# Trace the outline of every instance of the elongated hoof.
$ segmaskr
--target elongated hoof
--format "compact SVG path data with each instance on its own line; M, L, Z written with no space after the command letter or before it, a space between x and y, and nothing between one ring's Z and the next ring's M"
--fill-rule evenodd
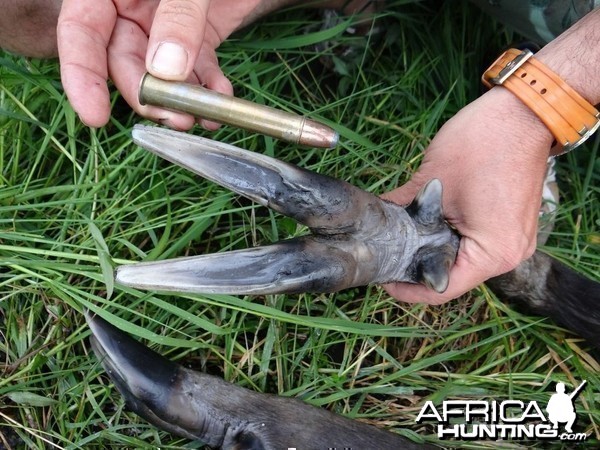
M177 435L201 441L212 447L233 450L262 450L295 448L310 449L342 448L363 449L422 449L427 447L407 440L397 435L332 413L306 404L299 400L258 393L230 384L219 378L186 369L168 360L141 344L96 315L86 313L86 319L92 332L92 346L101 363L126 401L130 409L158 427Z
M310 292L327 293L358 286L396 282L421 283L441 293L448 287L449 273L457 255L459 239L444 220L442 209L442 186L440 180L431 180L407 209L383 200L346 182L306 170L264 155L251 152L223 143L166 129L136 125L131 135L137 144L168 160L273 210L293 218L311 229L312 234L262 247L162 261L154 261L118 267L115 280L120 284L141 289L175 292L218 293L245 295Z

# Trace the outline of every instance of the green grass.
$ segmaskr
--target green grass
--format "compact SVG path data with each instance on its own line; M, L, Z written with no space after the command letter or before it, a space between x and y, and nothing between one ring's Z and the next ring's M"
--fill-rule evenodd
M166 296L113 286L112 271L117 264L246 247L303 233L294 222L251 204L132 145L128 133L139 120L114 93L114 114L108 127L95 130L83 127L67 103L60 86L56 61L29 61L0 53L0 445L16 433L25 448L200 448L195 444L157 430L127 410L91 351L81 310L88 307L172 359L252 389L296 397L419 440L436 441L431 429L414 423L425 400L462 399L516 399L546 403L556 381L571 383L586 379L591 387L578 399L579 426L592 435L588 443L598 446L600 414L599 366L584 342L548 321L516 311L482 287L463 298L438 307L397 303L377 287L354 289L331 295L275 295L252 298L192 295ZM381 40L360 47L355 59L335 62L339 75L323 72L312 43L322 41L315 13L293 8L249 28L222 46L219 59L238 96L314 116L335 125L343 139L334 151L306 149L225 127L208 136L283 159L351 182L377 194L404 183L417 168L423 151L441 124L479 94L479 72L501 48L518 38L468 5L445 1L440 9L404 0L383 17L387 26ZM579 270L599 280L600 245L598 199L600 166L598 138L559 160L558 169L562 198L557 225L546 249ZM499 443L443 443L450 447L496 448Z

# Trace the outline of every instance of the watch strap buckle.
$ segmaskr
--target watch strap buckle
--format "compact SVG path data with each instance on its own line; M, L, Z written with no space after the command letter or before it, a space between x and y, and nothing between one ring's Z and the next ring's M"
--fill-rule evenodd
M515 56L513 58L512 56L516 50L512 49L505 52L484 72L484 76L482 76L482 83L489 89L496 85L501 85L523 65L528 60L533 56L533 52L529 49L525 49ZM506 60L504 67L500 67L500 70L494 69L497 63L505 58ZM494 76L494 70L498 72Z

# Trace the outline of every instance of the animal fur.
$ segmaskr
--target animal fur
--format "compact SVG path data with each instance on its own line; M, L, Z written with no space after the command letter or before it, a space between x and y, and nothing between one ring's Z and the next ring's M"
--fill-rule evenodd
M600 284L576 272L557 260L540 251L536 251L533 256L519 265L515 270L489 280L487 283L500 299L515 301L522 304L529 310L536 314L550 318L559 324L588 340L591 345L600 349Z

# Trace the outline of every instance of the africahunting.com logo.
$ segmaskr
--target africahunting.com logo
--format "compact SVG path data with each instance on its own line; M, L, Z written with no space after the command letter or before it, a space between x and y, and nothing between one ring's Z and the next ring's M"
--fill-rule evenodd
M586 433L573 433L573 427L577 418L574 401L586 384L585 380L568 395L565 391L565 384L556 383L556 390L543 410L536 401L525 402L518 400L490 401L480 401L446 400L437 406L431 401L427 401L417 416L416 423L428 422L437 423L437 436L441 439L491 439L516 440L537 439L573 441L584 441L587 437Z

